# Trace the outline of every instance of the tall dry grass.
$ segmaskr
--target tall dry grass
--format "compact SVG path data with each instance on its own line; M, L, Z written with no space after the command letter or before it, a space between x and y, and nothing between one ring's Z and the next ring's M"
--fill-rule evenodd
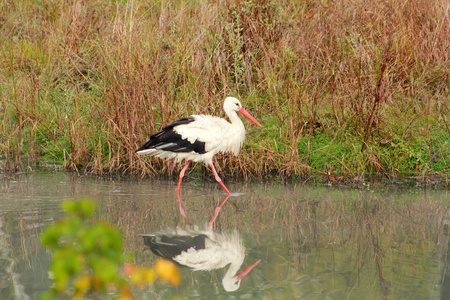
M3 1L0 5L0 48L1 138L2 168L17 169L24 163L31 164L42 159L64 161L66 168L94 173L117 172L155 175L157 171L172 172L177 168L172 162L137 157L133 151L163 125L193 113L222 114L221 103L226 96L233 95L242 98L244 105L265 124L263 129L252 129L243 153L238 157L224 156L219 159L219 167L230 175L259 176L267 174L301 175L315 170L323 173L336 172L354 176L366 172L398 172L402 163L407 171L433 171L431 159L439 160L441 171L448 170L449 138L448 110L449 104L449 37L450 31L449 4L445 0L419 1L335 1L327 3L316 1L222 1L217 3L206 1L179 2L153 1L40 1Z

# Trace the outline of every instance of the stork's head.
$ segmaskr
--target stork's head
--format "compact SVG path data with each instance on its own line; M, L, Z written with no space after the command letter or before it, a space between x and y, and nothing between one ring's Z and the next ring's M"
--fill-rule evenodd
M225 291L230 292L235 291L240 287L241 279L236 276L230 279L226 280L225 281L225 277L222 281L223 286L225 290Z
M260 126L261 126L261 124L243 108L240 102L237 98L231 97L227 97L224 102L224 107L223 105L224 110L227 114L232 111L240 112L242 114L254 123Z
M233 97L227 97L224 102L224 103L223 107L225 111L233 110L234 111L239 111L242 107L241 103L240 102L237 98Z
M222 281L223 286L224 288L227 292L236 291L240 286L240 285L242 278L246 276L252 269L258 265L261 260L259 260L254 263L248 267L241 273L236 276L230 277L225 276Z

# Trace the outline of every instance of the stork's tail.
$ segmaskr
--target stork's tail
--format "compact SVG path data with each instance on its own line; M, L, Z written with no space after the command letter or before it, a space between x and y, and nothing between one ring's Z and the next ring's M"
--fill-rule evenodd
M156 152L157 150L153 148L151 149L142 149L142 147L140 148L134 152L139 155L150 154Z

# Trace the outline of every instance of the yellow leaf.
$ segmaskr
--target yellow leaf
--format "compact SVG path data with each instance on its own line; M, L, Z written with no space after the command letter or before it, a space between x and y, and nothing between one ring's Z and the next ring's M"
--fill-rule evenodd
M77 291L77 294L84 294L91 286L91 276L86 275L82 275L75 280L74 281L73 285Z
M143 270L144 274L144 276L145 280L149 283L153 282L155 278L155 271L153 269L149 269L147 268Z
M155 270L158 277L162 280L168 281L170 285L177 285L180 283L181 279L177 266L172 262L168 260L162 259L158 259L155 263Z
M117 299L122 300L133 300L133 297L131 291L128 287L125 287L121 289L119 298Z

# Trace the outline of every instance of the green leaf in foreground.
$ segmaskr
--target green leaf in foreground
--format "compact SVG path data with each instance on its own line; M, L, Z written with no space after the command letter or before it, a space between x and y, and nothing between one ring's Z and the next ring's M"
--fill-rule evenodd
M52 288L41 296L41 299L69 298L81 299L86 295L93 295L95 299L108 288L108 293L113 287L120 295L120 299L133 299L129 282L134 285L143 286L153 282L157 277L168 282L173 285L177 285L181 281L175 265L170 268L158 269L154 270L146 267L137 267L131 264L125 264L124 273L121 272L122 266L131 256L123 253L123 240L122 235L118 229L102 221L87 222L95 210L95 203L85 198L78 201L64 201L62 205L67 216L54 224L46 228L41 237L41 241L44 246L52 249L53 255L50 267L51 276L54 282Z

